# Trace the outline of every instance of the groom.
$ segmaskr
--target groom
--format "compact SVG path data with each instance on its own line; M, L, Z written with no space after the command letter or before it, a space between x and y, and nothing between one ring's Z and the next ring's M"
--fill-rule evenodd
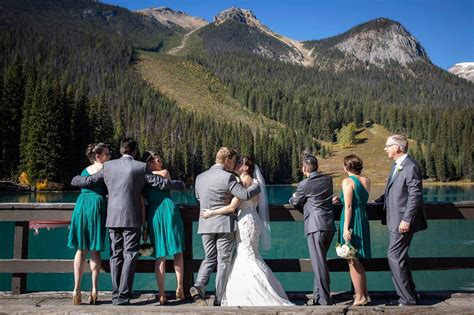
M333 305L334 303L330 296L330 280L329 269L327 265L326 256L335 233L334 217L332 207L333 184L332 178L317 171L318 169L318 162L315 156L309 155L303 159L302 172L307 178L298 183L297 190L288 202L299 209L303 208L304 214L304 225L310 256L312 266L315 276L314 282L313 305Z
M375 202L383 202L385 214L382 223L387 224L389 232L389 237L388 260L393 282L397 293L399 297L399 306L413 305L417 304L419 297L415 290L415 285L412 276L408 252L410 244L416 232L427 228L427 223L423 200L422 177L420 168L416 162L407 154L408 150L408 142L406 137L402 135L392 135L386 140L385 150L389 158L393 159L395 162L389 175L384 194Z
M117 305L129 305L132 297L132 292L137 254L139 248L140 232L140 226L143 221L141 209L141 193L146 183L161 189L185 189L183 181L171 180L152 174L145 163L134 160L138 152L138 142L131 138L127 138L121 141L120 151L122 158L105 162L101 171L91 176L75 176L70 185L81 187L87 187L99 182L105 182L108 190L108 200L106 226L109 230L111 251L110 266L112 285L112 304Z
M210 276L217 264L216 287L214 305L220 305L222 297L226 287L228 275L233 255L235 235L235 214L229 215L217 215L210 218L204 219L200 216L199 221L198 234L202 234L202 241L205 253L205 257L201 264L195 283L190 289L190 293L196 305L207 305L204 297L205 291ZM210 169L198 175L195 185L196 197L200 204L200 210L208 209L213 210L230 204L231 200L234 196L242 200L247 200L260 193L260 188L258 184L254 184L247 188L247 189L239 183L238 179L232 171L241 163L237 161L237 153L233 148L221 147L217 153L215 163Z

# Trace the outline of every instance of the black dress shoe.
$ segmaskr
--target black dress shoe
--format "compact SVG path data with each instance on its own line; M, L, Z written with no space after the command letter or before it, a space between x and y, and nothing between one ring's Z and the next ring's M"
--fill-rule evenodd
M193 300L195 305L200 306L207 306L207 303L204 297L199 288L192 286L190 289L190 294Z
M398 306L401 307L414 306L418 304L416 303L399 303Z
M318 300L318 302L311 301L313 300L308 300L306 303L307 306L329 306L336 305L335 303L331 301L329 304L320 304Z

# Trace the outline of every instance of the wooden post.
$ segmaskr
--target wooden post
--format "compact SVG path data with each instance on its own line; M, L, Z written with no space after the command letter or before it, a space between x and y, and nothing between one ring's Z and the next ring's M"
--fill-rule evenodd
M15 221L14 246L13 259L28 259L29 228L29 222L21 221ZM26 292L27 278L27 273L13 273L12 278L11 290L13 294L18 294Z
M183 254L184 266L183 282L185 294L188 294L190 287L194 284L193 269L193 223L192 221L184 221L185 241L185 250Z

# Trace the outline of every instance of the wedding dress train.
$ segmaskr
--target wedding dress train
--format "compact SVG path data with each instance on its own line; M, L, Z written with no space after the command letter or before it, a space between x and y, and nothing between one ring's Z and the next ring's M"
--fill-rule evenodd
M222 306L289 306L294 304L290 302L282 286L270 269L261 257L258 250L260 234L262 224L256 210L257 204L257 200L250 200L248 201L242 201L239 207L236 236L236 252L229 275L225 293L222 300Z

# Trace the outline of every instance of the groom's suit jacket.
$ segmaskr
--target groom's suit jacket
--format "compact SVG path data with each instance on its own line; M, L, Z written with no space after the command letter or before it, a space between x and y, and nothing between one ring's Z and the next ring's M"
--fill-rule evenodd
M246 188L239 183L235 174L225 170L223 165L215 164L208 170L198 175L196 179L195 188L196 197L200 204L201 211L205 209L214 210L229 205L234 196L242 200L247 200L260 193L260 185L254 184ZM233 232L235 228L234 224L235 220L235 214L228 215L218 215L205 219L200 216L199 221L198 234L219 233L226 233Z
M389 231L397 233L401 220L410 223L410 232L416 232L427 228L427 217L424 207L423 198L422 177L421 170L417 163L408 155L400 166L398 170L394 172L395 164L389 175L384 195L378 201L384 201L384 215Z
M160 190L169 189L185 189L183 181L169 180L158 175L152 174L145 163L134 160L132 156L124 156L119 159L113 160L105 162L101 171L91 176L77 176L73 178L71 185L81 187L86 187L96 182L104 181L107 187L109 193L108 198L106 226L112 228L129 228L140 227L142 221L141 200L141 194L146 182Z
M333 193L333 182L331 177L317 172L312 172L309 177L298 183L297 189L293 196L289 201L293 205L297 208L303 208L305 235L319 231L335 231L332 197Z

